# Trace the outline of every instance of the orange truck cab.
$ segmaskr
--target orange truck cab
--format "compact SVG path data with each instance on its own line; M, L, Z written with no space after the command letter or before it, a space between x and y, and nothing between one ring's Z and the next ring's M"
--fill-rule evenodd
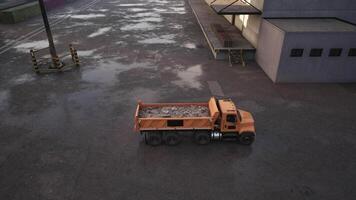
M242 144L249 145L253 143L256 135L255 131L254 120L251 113L237 108L231 99L217 99L213 96L208 102L204 103L155 103L145 104L141 102L138 104L135 115L135 129L144 135L146 143L155 146L164 143L170 145L177 145L181 140L181 135L187 132L192 133L194 141L199 144L207 144L213 140L237 139ZM204 115L184 115L187 113L194 113L193 109L204 110ZM184 110L182 114L176 113L175 114L169 113L169 110L176 111L180 109ZM147 110L155 114L147 115L143 114ZM163 115L158 112L163 109Z
M223 138L233 138L240 135L239 141L245 144L250 144L254 141L255 135L254 119L250 113L241 109L237 109L235 105L231 99L222 99L217 101L217 105L219 109L220 113L219 112L219 117L215 123L215 130L217 130L220 132L217 134L213 134L214 137Z

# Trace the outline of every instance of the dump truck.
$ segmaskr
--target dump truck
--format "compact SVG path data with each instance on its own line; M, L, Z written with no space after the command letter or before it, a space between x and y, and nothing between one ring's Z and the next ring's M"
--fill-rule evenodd
M136 109L135 116L135 130L143 135L146 144L156 146L164 143L168 145L176 145L180 143L182 139L182 135L187 135L184 133L191 133L193 139L197 144L204 145L209 143L214 140L236 140L245 145L251 145L254 141L256 136L253 116L248 112L237 108L231 99L219 99L212 97L208 102L202 103L147 103L139 102Z

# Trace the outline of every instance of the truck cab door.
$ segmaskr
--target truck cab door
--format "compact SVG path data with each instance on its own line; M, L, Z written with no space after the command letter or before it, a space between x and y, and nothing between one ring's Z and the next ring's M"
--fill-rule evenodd
M237 118L236 114L227 114L223 119L222 132L236 132L238 127L237 126Z

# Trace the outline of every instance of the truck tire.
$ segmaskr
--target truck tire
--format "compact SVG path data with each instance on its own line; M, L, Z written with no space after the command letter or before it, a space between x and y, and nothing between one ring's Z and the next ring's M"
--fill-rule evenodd
M255 134L252 132L244 132L240 134L239 138L239 142L244 145L250 145L254 142L255 138Z
M151 145L152 146L157 146L161 144L162 142L162 138L161 133L157 132L149 132L151 133L146 133L146 138L147 144Z
M194 140L197 144L201 145L205 145L209 143L210 143L211 140L209 132L197 132L197 134L196 132L194 136Z
M148 144L148 133L146 132L140 132L143 134L144 138L145 145L146 144Z
M172 132L165 132L163 138L164 136L164 140L167 145L172 146L179 144L181 142L181 138L178 133Z

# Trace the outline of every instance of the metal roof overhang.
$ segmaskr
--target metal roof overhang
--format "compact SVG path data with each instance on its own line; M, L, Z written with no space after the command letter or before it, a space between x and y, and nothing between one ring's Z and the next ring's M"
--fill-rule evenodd
M217 14L222 15L260 15L261 13L262 12L249 3L243 0L215 0L210 3L210 6Z

